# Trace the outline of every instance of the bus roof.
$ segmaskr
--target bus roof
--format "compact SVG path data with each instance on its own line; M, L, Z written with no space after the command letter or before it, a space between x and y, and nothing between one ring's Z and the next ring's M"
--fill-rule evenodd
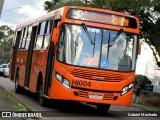
M42 16L28 21L20 24L18 25L17 25L16 29L20 29L19 28L34 24L35 23L39 22L44 20L55 16L60 15L62 16L64 12L66 15L66 11L64 11L70 9L68 8L73 8L85 10L99 12L113 14L127 17L131 17L137 19L139 19L135 17L128 14L114 11L104 9L96 8L87 7L77 6L64 6L64 7L54 10Z
M58 9L57 9L46 14L37 18L35 18L26 22L24 22L16 26L16 29L18 29L25 26L34 24L35 23L39 22L52 17L58 15L62 15L62 12L65 7L63 7Z

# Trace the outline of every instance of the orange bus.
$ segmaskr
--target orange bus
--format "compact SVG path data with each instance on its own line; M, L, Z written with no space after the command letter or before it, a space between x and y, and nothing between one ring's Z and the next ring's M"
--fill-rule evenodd
M39 102L43 107L48 99L67 100L83 102L94 104L97 106L97 110L104 111L108 111L111 104L126 106L131 106L131 102L133 90L133 86L135 77L135 69L138 50L139 21L136 17L126 14L113 11L94 8L76 6L65 6L65 7L55 10L43 16L21 24L16 27L15 44L12 53L10 66L10 79L15 81L15 91L20 92L22 88L30 91L39 95Z

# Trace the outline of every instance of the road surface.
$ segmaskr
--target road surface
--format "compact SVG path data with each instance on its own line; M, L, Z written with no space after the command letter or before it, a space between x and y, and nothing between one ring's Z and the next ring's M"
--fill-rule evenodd
M26 94L16 94L14 91L14 83L7 78L0 77L0 86L2 86L4 88L14 96L18 99L29 108L33 111L40 112L41 110L43 118L45 116L44 120L45 119L50 120L50 119L59 120L76 120L74 119L80 120L84 119L91 120L106 120L106 118L112 120L120 119L127 120L150 120L150 119L155 120L159 120L159 117L127 117L130 115L134 115L137 113L138 115L141 111L143 113L147 112L140 109L132 107L125 107L121 106L111 105L110 110L105 114L99 114L97 111L95 106L83 103L70 102L64 101L66 102L58 102L48 103L50 104L46 107L41 107L38 102L35 96L32 95L28 93Z

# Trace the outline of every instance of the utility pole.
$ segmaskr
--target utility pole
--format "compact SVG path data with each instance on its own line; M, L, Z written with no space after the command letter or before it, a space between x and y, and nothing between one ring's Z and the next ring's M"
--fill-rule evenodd
M0 0L0 16L1 18L2 7L3 9L4 0Z

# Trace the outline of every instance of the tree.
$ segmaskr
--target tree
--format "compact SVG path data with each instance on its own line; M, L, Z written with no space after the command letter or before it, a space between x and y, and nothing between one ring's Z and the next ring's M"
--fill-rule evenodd
M59 8L63 6L71 6L69 5L76 6L85 6L85 2L86 4L87 0L52 0L50 1L45 1L44 5L44 9L49 12L55 9Z
M10 57L12 45L13 38L14 32L11 28L5 25L1 26L0 27L0 64L4 63L8 63L10 59Z
M50 1L46 1L44 5L45 6L45 10L50 11L51 11L57 8L67 5L78 6L76 5L88 6L93 7L106 9L116 11L127 13L132 14L130 15L137 16L140 20L140 24L141 28L140 33L140 38L144 38L144 41L149 45L153 52L153 55L158 66L160 67L160 60L159 62L160 54L160 31L160 1L158 0L62 0L54 0Z

